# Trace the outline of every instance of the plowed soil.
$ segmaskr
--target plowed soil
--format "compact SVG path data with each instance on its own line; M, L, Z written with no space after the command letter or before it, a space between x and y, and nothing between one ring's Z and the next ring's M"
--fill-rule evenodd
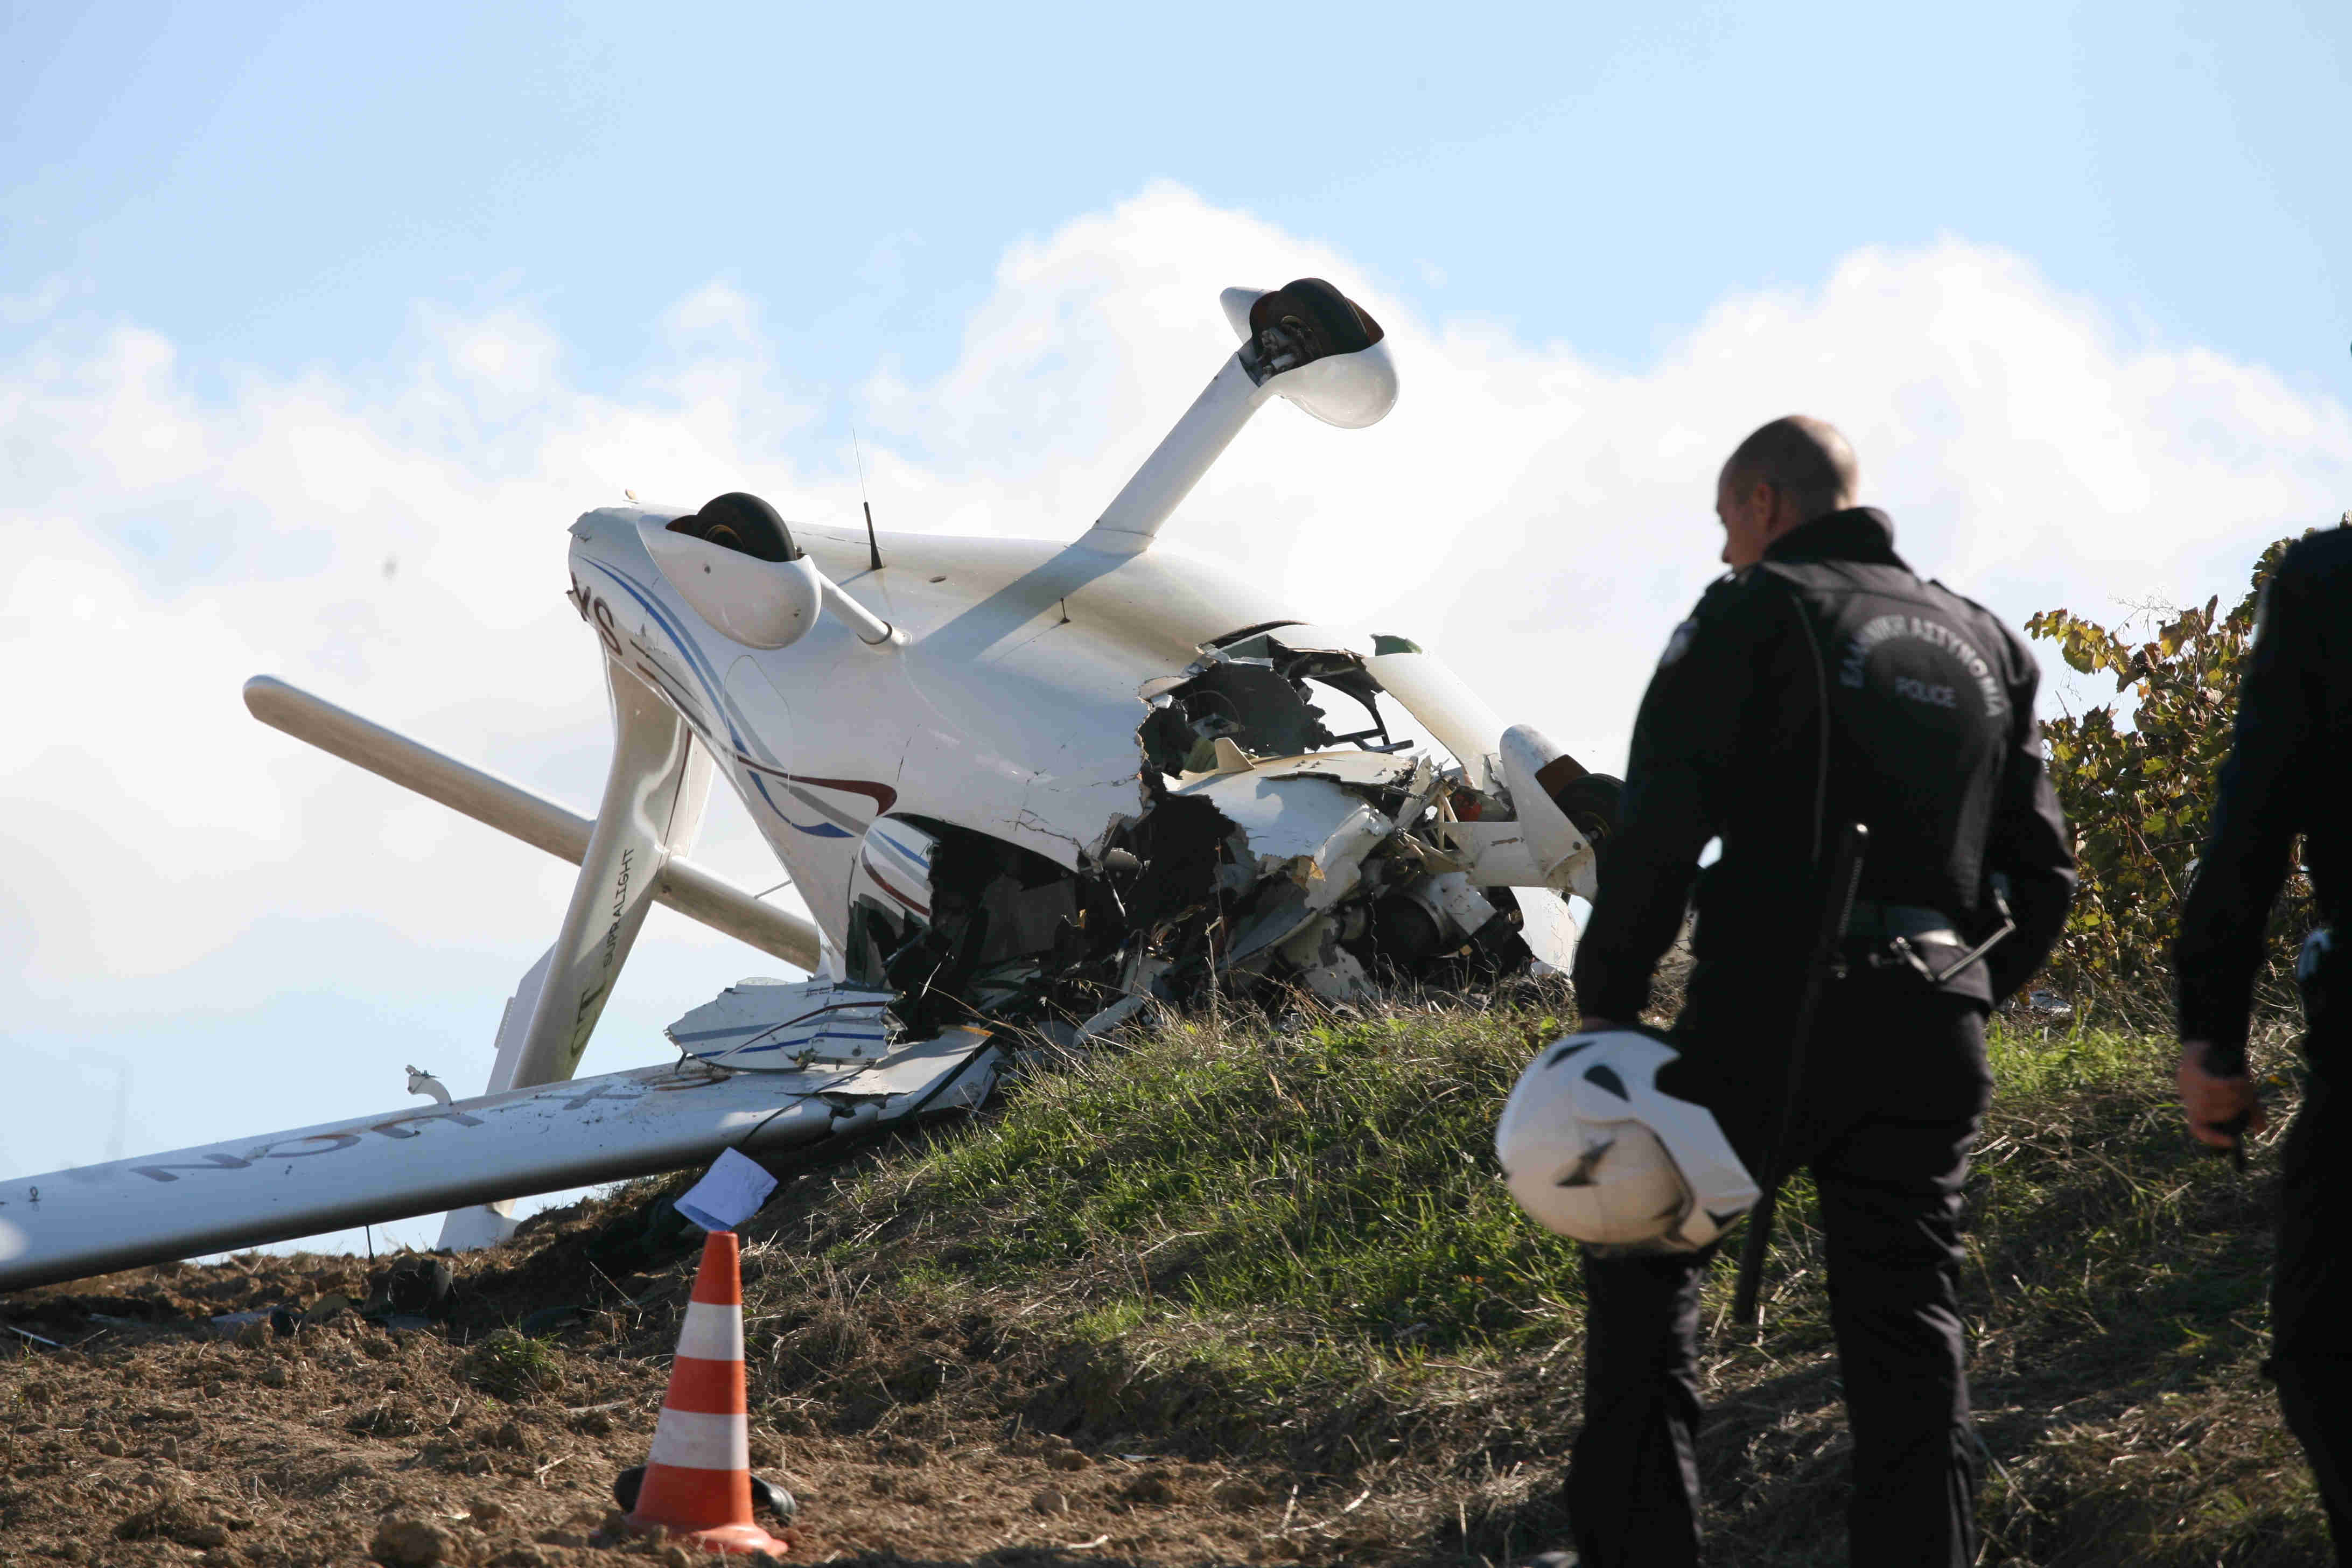
M667 1376L667 1357L653 1347L671 1328L689 1284L689 1261L603 1284L604 1300L518 1357L510 1332L485 1350L497 1327L549 1304L553 1277L581 1267L563 1233L590 1224L585 1215L544 1223L523 1258L462 1259L454 1316L420 1326L389 1327L360 1311L384 1281L364 1258L250 1255L215 1267L169 1266L0 1299L0 1563L204 1563L206 1568L436 1561L499 1568L689 1560L682 1549L631 1537L609 1490L618 1471L644 1462ZM878 1378L864 1410L844 1414L815 1401L772 1400L752 1415L754 1468L801 1500L794 1525L762 1521L792 1542L795 1562L1244 1563L1320 1555L1287 1476L1040 1435L1013 1418L901 1405ZM293 1331L216 1318L282 1305L315 1308Z

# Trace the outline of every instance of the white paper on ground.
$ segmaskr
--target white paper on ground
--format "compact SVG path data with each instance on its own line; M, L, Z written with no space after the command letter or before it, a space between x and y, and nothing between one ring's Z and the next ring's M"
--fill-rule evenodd
M707 1231L732 1230L757 1212L778 1185L777 1180L757 1163L732 1148L722 1152L701 1180L674 1202L678 1214Z

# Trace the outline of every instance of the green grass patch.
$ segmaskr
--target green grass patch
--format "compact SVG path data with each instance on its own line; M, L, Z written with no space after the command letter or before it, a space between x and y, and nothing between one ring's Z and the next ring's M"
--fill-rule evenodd
M1515 1345L1553 1326L1578 1298L1574 1249L1526 1223L1496 1179L1490 1147L1496 1109L1538 1044L1567 1029L1561 1019L1533 1011L1321 1020L1289 1030L1192 1023L1027 1079L995 1121L871 1178L898 1204L924 1212L960 1237L944 1253L977 1284L1001 1285L1053 1271L1085 1268L1147 1316L1269 1311L1313 1321L1320 1333L1423 1351Z
M987 1117L885 1152L797 1199L791 1261L763 1284L754 1371L775 1394L879 1420L911 1398L976 1398L1016 1425L1213 1452L1277 1454L1305 1475L1363 1477L1394 1492L1392 1530L1421 1530L1402 1561L1495 1562L1559 1527L1552 1479L1575 1428L1582 1302L1576 1250L1520 1216L1493 1165L1491 1128L1511 1082L1540 1047L1572 1026L1572 1008L1526 1003L1291 1021L1203 1017L1025 1070ZM2318 1558L2322 1527L2308 1479L2259 1376L2270 1256L2266 1150L2248 1176L2199 1152L2179 1125L2168 1039L2021 1020L1990 1031L1997 1089L1968 1184L1963 1306L1975 1343L1971 1376L1987 1458L1987 1562L2086 1564L2292 1563ZM1801 1173L1790 1181L1766 1278L1768 1324L1760 1339L1727 1330L1732 1259L1720 1258L1706 1295L1711 1420L1701 1447L1714 1532L1759 1565L1842 1563L1846 1439L1810 1184ZM2256 1052L2283 1121L2297 1097L2292 1052L2275 1032Z
M499 1330L470 1349L460 1364L460 1374L481 1392L505 1402L561 1386L563 1379L562 1358L544 1340L527 1337L512 1330Z

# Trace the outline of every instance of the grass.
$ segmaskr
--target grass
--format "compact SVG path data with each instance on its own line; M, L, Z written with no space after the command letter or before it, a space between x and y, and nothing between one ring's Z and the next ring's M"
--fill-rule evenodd
M527 1337L512 1330L499 1330L472 1347L465 1357L460 1370L467 1381L484 1393L502 1401L512 1401L537 1391L558 1386L563 1374L561 1359L543 1340Z
M998 1284L1071 1267L1092 1268L1150 1319L1279 1310L1313 1320L1324 1335L1431 1351L1522 1343L1577 1296L1573 1249L1525 1223L1492 1174L1493 1111L1538 1044L1563 1031L1559 1017L1535 1011L1433 1016L1400 1012L1364 1021L1321 1018L1282 1031L1199 1022L1179 1025L1125 1051L1034 1075L1006 1115L973 1135L940 1141L923 1158L873 1177L867 1194L960 1233L940 1258L979 1283Z
M1029 1070L994 1115L835 1174L766 1216L752 1359L772 1398L866 1422L942 1394L1046 1428L1208 1452L1277 1456L1313 1483L1379 1493L1331 1551L1364 1561L1496 1562L1557 1531L1556 1468L1574 1427L1581 1299L1573 1248L1523 1221L1493 1173L1494 1114L1522 1064L1574 1016L1563 996L1528 993L1491 1007L1395 1007L1371 1017L1198 1018ZM2246 1176L2196 1152L2177 1124L2167 1042L2113 1030L1999 1025L1991 1039L1999 1089L1970 1179L1964 1291L1986 1468L1987 1562L2060 1564L2301 1563L2326 1558L2324 1529L2306 1474L2263 1382L2269 1161ZM1767 1279L1768 1327L1760 1339L1726 1333L1729 1263L1709 1283L1711 1419L1702 1447L1713 1531L1757 1564L1842 1563L1845 1439L1809 1192L1793 1181ZM2284 1113L2298 1092L2284 1037L2258 1047Z

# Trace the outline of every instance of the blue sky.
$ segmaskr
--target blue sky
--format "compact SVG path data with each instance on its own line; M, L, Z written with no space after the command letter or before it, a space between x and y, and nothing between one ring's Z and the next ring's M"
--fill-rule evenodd
M6 27L12 90L0 248L15 287L68 278L93 305L156 325L209 366L364 368L403 333L413 301L527 302L561 333L588 385L610 384L639 364L646 320L715 275L760 299L782 352L817 382L856 379L882 353L922 375L942 368L1002 247L1160 177L1349 249L1428 311L1470 312L1620 364L1639 364L1730 286L1807 285L1853 247L1962 237L2030 256L2057 287L2099 299L2123 321L2256 358L2298 384L2342 385L2352 218L2346 163L2352 15L2337 5L2032 4L1969 6L1556 5L1443 21L1427 7L1191 8L717 6L657 16L641 5L348 7L16 6Z
M1169 535L1281 582L1307 611L1424 629L1503 709L1611 766L1656 647L1714 569L1713 466L1759 419L1800 406L1845 423L1915 558L2011 616L2232 592L2260 543L2352 507L2351 15L2341 6L1757 6L1553 7L1464 19L1405 9L903 12L737 7L651 19L643 7L8 7L0 169L0 655L20 672L0 736L1 1173L104 1158L119 1061L132 1074L127 1147L163 1148L395 1106L407 1061L478 1089L504 995L552 933L569 882L554 863L299 750L242 715L236 683L269 669L583 807L595 799L605 744L593 653L562 603L563 524L622 489L684 500L753 487L797 518L849 513L855 425L885 526L1074 536L1230 349L1215 288L1322 272L1391 324L1406 393L1386 425L1333 433L1278 409L1252 426ZM590 1054L588 1071L658 1058L658 1026L765 961L657 913ZM718 810L702 858L761 888L774 879L740 816Z

